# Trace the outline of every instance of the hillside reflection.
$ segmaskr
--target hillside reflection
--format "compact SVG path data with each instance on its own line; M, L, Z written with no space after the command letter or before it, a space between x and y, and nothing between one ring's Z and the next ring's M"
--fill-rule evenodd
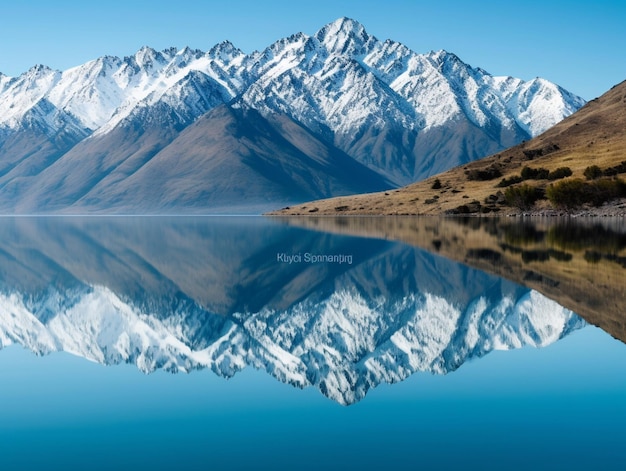
M467 361L497 349L545 346L586 324L579 317L538 292L464 264L475 259L492 267L513 256L524 259L524 250L533 254L531 263L546 263L553 260L575 263L577 251L568 259L566 248L537 252L536 241L560 236L536 227L534 234L512 231L496 237L508 246L474 245L470 236L461 242L458 233L491 235L492 227L456 221L452 225L413 227L408 233L429 234L428 251L379 237L378 230L390 230L400 240L400 225L372 219L370 229L352 226L367 220L289 220L290 224L316 224L353 235L310 230L260 218L6 218L0 228L0 347L18 343L41 355L61 350L105 364L132 363L147 373L161 368L174 372L208 368L225 378L248 366L262 369L281 381L300 387L315 386L325 395L342 404L355 403L377 384L399 382L418 371L442 374L454 371ZM603 251L590 263L619 265L623 246L618 237L611 253ZM447 254L451 250L464 255L462 264L431 252ZM537 271L538 284L543 286L550 277Z
M622 218L428 218L390 217L386 218L287 218L279 219L282 223L340 234L347 234L401 241L510 280L540 292L580 315L587 321L602 328L616 338L626 343L626 220Z

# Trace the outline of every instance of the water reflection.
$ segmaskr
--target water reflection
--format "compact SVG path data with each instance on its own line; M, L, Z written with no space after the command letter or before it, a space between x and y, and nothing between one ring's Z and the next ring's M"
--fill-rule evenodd
M626 343L626 220L622 218L400 218L301 218L281 219L281 222L330 232L398 240L442 255L448 258L505 278L540 292L580 315L587 321L599 327Z
M433 220L419 227L416 218L397 224L386 220L301 220L277 221L255 218L7 218L0 229L0 347L18 343L41 355L61 350L105 364L132 363L147 373L160 368L177 372L208 368L226 378L249 365L266 371L277 379L298 387L315 386L326 396L342 404L355 403L381 382L395 383L418 371L444 374L455 370L469 359L480 357L493 350L547 345L586 324L581 318L534 290L435 254L455 255L464 262L476 259L492 268L512 256L529 259L524 263L575 262L578 257L565 248L537 252L533 245L548 238L543 228L521 233L470 221L432 227ZM410 229L407 234L429 234L426 250L383 238L401 238L406 224ZM612 252L598 252L591 262L595 266L606 261L618 267L624 246L618 240ZM293 226L320 225L339 234ZM486 234L501 242L485 246ZM541 274L540 286L556 277Z

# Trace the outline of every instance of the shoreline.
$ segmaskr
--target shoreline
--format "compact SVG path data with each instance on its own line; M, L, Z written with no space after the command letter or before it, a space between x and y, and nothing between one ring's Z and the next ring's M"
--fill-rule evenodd
M509 217L569 217L573 218L586 217L590 218L601 217L609 217L622 218L626 217L626 198L621 198L607 203L599 207L586 207L567 210L563 209L547 208L532 210L511 213Z
M560 209L549 207L539 208L522 211L508 207L496 212L481 213L475 212L464 214L455 214L444 211L423 213L403 212L396 211L392 212L381 212L335 211L324 208L309 212L298 211L296 207L289 207L266 213L262 216L270 216L287 217L291 216L306 217L368 217L403 216L436 217L518 217L569 217L574 218L587 217L591 218L602 217L626 218L626 198L620 198L604 204L599 207L587 206L575 209Z

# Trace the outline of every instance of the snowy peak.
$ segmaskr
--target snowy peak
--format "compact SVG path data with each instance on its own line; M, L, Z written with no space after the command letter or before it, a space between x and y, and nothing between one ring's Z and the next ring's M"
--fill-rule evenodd
M241 50L234 46L234 44L227 40L219 43L214 46L207 52L207 56L214 59L218 59L225 63L231 61L235 58L245 54Z
M169 78L178 74L183 70L189 69L192 64L204 55L204 52L199 50L193 50L189 47L185 47L179 51L175 51L171 58L163 69L162 74L164 77Z
M453 69L466 68L467 64L463 63L457 55L449 52L445 50L430 51L426 56L436 65L439 70L444 71L444 69Z
M80 66L64 71L61 78L55 87L49 92L48 99L58 107L71 114L81 121L84 127L94 130L110 119L114 111L124 99L124 92L125 80L119 82L119 76L115 77L124 63L121 59L110 56L105 56Z
M6 89L10 83L11 81L11 77L9 77L1 73L0 74L0 94L2 94Z
M402 73L410 69L409 64L413 59L414 53L402 44L388 39L374 48L368 56L364 58L364 63L366 64L378 73L383 81L390 84ZM413 65L413 70L415 73L415 65Z
M129 62L144 70L149 70L156 67L164 65L167 61L163 53L158 52L152 48L147 46L144 46L138 50L135 54L136 55L124 58Z
M183 127L213 108L224 103L230 99L229 91L206 74L198 70L190 70L186 75L162 93L155 91L142 101L125 120L127 121L132 117L137 117L147 123L149 122L153 125L158 123L165 124L166 119L177 128Z
M525 83L521 84L508 102L509 107L519 118L519 122L531 136L535 136L543 132L561 120L560 116L569 116L585 104L584 100L570 93L553 83L541 78L536 78Z
M351 57L362 56L366 54L377 41L374 37L369 35L362 24L350 18L343 17L325 26L315 34L316 39L325 47L330 54L334 54L347 55Z
M19 126L22 117L34 106L48 94L51 89L55 86L61 77L61 73L42 65L36 65L15 79L10 80L4 79L4 91L0 97L0 125L4 124L10 127Z

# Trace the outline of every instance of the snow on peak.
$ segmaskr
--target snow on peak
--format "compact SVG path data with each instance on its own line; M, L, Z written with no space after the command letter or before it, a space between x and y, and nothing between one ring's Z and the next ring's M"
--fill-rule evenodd
M144 46L139 49L139 51L133 56L137 65L143 68L147 68L152 67L156 63L161 62L165 59L163 55L152 48L147 46Z
M532 137L540 134L574 112L586 103L583 99L568 92L557 85L542 78L536 78L525 83L521 83L510 97L507 104L512 113L519 117L518 122Z
M51 68L46 65L41 64L37 64L33 66L25 73L28 75L37 75L46 74L53 71Z
M47 96L51 89L57 84L61 77L61 73L43 65L36 65L16 78L4 81L2 85L3 90L0 96L0 124L8 125L10 127L18 127L23 117L39 102Z
M205 54L204 53L204 52L199 49L193 49L188 46L185 46L184 48L174 54L174 56L176 56L188 58L198 58Z
M224 64L231 63L235 58L245 55L242 51L233 45L230 41L226 40L219 43L214 46L210 49L206 55L210 58L219 61Z
M376 38L368 34L362 24L350 18L342 17L328 24L319 30L315 36L331 54L343 54L351 56L360 56L366 54L371 46L377 42Z
M169 57L170 58L174 56L178 53L178 48L176 47L170 47L161 51L161 52L165 57Z
M442 49L437 51L430 51L427 55L434 61L439 64L443 64L449 62L456 63L460 63L464 64L459 57L455 54Z
M1 73L0 74L0 96L6 89L9 85L13 79L12 78Z
M362 24L350 18L342 17L324 26L313 37L299 33L277 41L260 52L245 54L228 41L221 42L205 53L199 50L170 48L159 52L145 45L133 55L122 59L107 56L59 73L39 64L17 78L0 77L0 125L18 128L21 118L43 97L60 110L70 114L85 128L99 134L108 132L133 113L135 107L155 104L163 95L175 100L175 94L167 91L192 71L200 71L228 91L227 101L239 95L249 105L264 113L284 112L316 130L329 128L334 132L353 134L364 126L400 126L417 131L443 125L456 119L462 114L478 126L496 123L510 129L520 127L533 137L578 109L585 101L540 78L526 83L520 80L493 77L481 69L472 68L455 55L443 50L421 55L392 40L381 42L367 32Z

